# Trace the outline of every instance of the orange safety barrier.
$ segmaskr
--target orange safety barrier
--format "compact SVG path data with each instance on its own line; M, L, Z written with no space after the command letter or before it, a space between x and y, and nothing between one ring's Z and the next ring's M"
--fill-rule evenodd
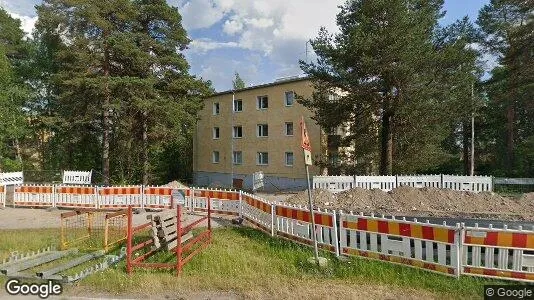
M305 222L311 223L311 215L309 211L305 211L291 208L287 207L277 206L276 209L276 215L279 216L288 218ZM326 215L316 212L314 215L314 220L316 225L320 225L332 227L334 222L332 215Z
M343 228L379 233L404 236L422 239L438 241L448 243L454 243L455 230L453 229L442 228L417 224L400 223L391 221L365 219L358 219L357 222L343 221Z
M243 200L245 200L247 204L256 208L263 211L263 212L271 214L271 205L262 201L258 200L246 195L243 195Z

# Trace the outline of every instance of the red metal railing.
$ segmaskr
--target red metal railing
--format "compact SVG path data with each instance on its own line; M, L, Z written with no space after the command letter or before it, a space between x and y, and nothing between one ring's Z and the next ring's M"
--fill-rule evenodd
M144 260L156 253L160 249L151 249L145 253L134 258L135 252L150 246L154 244L153 238L149 238L134 245L134 238L135 234L145 231L153 224L149 222L133 227L133 211L132 206L128 206L128 221L127 244L127 273L130 275L135 267L150 268L156 268L175 269L178 276L181 273L183 266L195 256L208 246L212 239L211 236L212 232L211 227L211 206L208 200L208 212L207 216L203 217L196 221L184 227L180 216L183 209L181 205L177 205L177 220L176 224L177 240L177 245L174 250L176 257L176 263L148 263ZM198 234L193 238L182 245L182 236L188 233L201 223L207 220L208 225L207 229ZM184 258L184 253L189 253Z

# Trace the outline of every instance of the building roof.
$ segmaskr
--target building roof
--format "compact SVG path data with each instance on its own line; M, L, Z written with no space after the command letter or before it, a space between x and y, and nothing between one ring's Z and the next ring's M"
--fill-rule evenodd
M208 98L218 96L229 94L231 94L235 92L239 92L251 90L268 87L283 84L295 82L308 80L311 79L307 76L301 77L295 76L293 77L289 77L281 78L273 82L265 84L258 85L236 90L229 90L221 92L215 93L208 97Z

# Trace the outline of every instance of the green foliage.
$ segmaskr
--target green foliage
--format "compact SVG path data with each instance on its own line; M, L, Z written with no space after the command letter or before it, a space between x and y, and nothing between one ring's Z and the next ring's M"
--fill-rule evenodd
M169 177L160 165L170 165L171 162L161 161L161 153L171 145L177 145L191 156L190 142L198 112L202 107L202 98L211 92L209 83L188 74L189 66L182 53L190 41L181 24L181 17L176 8L170 7L165 1L127 0L116 0L103 2L60 0L49 0L37 7L39 18L36 37L40 42L41 49L52 62L42 66L42 72L52 73L51 80L44 83L48 92L42 111L46 111L48 115L43 116L41 125L53 133L47 148L43 150L47 165L56 168L92 169L103 163L103 175L115 182L132 183L161 183L161 179ZM182 155L178 158L188 161L188 155ZM110 168L109 175L106 170L108 159ZM179 176L188 176L185 170ZM166 159L177 159L167 156L162 156ZM184 163L173 161L177 166Z
M242 78L240 76L238 72L235 72L235 77L233 81L232 80L233 88L234 90L243 89L247 86L246 85Z
M487 104L485 120L489 124L481 134L486 142L483 146L483 151L490 154L486 162L486 167L494 173L503 176L534 177L534 164L532 158L534 154L532 143L534 136L534 107L532 99L534 99L534 42L534 7L530 1L508 0L493 0L481 10L477 22L481 28L482 34L481 43L486 51L497 56L500 65L492 70L490 79L485 82L483 87L487 97Z
M329 131L339 126L348 126L351 133L342 143L355 149L349 155L348 168L373 173L389 174L394 173L411 173L430 169L446 162L451 157L440 145L454 129L455 125L471 110L471 86L476 80L476 51L467 47L474 37L474 29L466 18L445 28L438 27L437 21L441 16L442 1L369 1L349 0L345 3L336 19L341 32L333 36L323 28L316 39L311 43L319 58L316 63L301 62L301 67L313 80L317 91L311 99L301 99L301 103L313 110L319 124ZM339 94L333 100L330 94Z

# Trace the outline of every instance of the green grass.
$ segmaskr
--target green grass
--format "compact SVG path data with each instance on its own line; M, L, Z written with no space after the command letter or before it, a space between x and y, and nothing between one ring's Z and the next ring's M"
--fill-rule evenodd
M386 294L392 290L404 292L406 297L413 296L445 298L482 298L483 284L492 284L500 282L464 276L460 280L424 271L377 261L355 258L345 261L337 260L333 254L322 251L321 255L329 259L328 267L320 268L306 260L314 255L310 248L267 235L254 229L243 228L226 228L213 230L213 243L184 267L182 275L178 278L170 270L138 269L130 276L125 273L125 261L105 271L90 276L74 286L68 288L68 293L73 294L98 293L120 295L148 295L161 294L162 289L171 294L200 291L210 291L215 292L230 291L246 297L257 298L270 294L273 298L285 298L297 295L301 298L349 298L360 295L362 290L383 289ZM13 249L23 249L31 250L51 244L58 240L58 234L53 230L0 231L0 257ZM163 253L153 256L149 261L174 261L172 254Z

